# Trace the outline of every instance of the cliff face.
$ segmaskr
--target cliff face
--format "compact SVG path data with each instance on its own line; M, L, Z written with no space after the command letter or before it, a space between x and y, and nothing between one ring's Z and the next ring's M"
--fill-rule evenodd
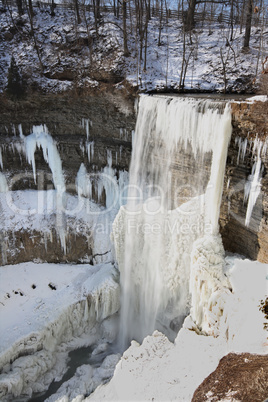
M241 254L251 259L257 260L268 263L268 179L267 172L268 164L267 147L268 125L268 102L261 102L257 101L253 103L245 102L231 103L233 131L228 153L225 176L224 188L221 207L220 222L220 228L225 249L232 252ZM254 207L249 221L247 221L248 205L253 201ZM251 193L251 198L246 196L247 188ZM259 178L258 175L258 166L259 168Z
M36 168L38 172L36 183L34 179L32 168L18 144L24 143L19 133L30 134L34 125L46 125L51 136L56 140L64 174L67 191L71 194L76 193L76 182L77 174L82 163L89 174L97 174L110 164L118 180L121 172L128 169L131 156L131 144L132 132L135 128L136 115L134 109L134 99L119 93L114 94L107 92L80 97L72 96L42 96L15 103L1 98L0 103L1 108L0 123L0 145L2 153L3 172L13 190L30 189L54 189L51 171L43 156L42 150L37 149L35 153ZM266 151L268 130L268 102L251 102L231 103L233 131L228 153L220 217L220 228L225 249L262 262L268 262L268 159ZM67 237L67 251L64 255L58 232L53 226L50 236L52 240L46 240L36 231L29 233L21 227L12 232L1 232L0 262L15 263L36 259L52 262L69 261L77 261L98 262L98 253L94 248L94 237L90 226L77 233L77 226L72 224ZM92 188L92 198L104 205L106 201L106 193L98 194L98 188ZM183 183L186 179L185 172L179 173L182 168L179 162L176 171L177 183ZM249 220L248 206L250 194L245 198L246 191L258 197L251 199L253 209ZM259 153L259 178L255 173L258 162Z
M97 179L97 175L109 167L114 173L114 180L119 182L120 176L128 167L131 156L131 141L136 119L133 100L121 94L100 93L81 97L70 96L35 96L19 102L12 102L6 99L1 98L0 133L0 163L10 189L15 190L47 190L54 189L53 176L49 165L44 158L43 150L37 147L34 155L35 159L37 175L35 181L32 167L27 158L23 136L31 134L33 126L45 125L51 137L56 141L58 153L60 157L67 192L74 195L77 191L76 186L77 175L82 163L85 172L95 178L95 185L92 189L92 198L101 205L106 205L106 194L102 187L100 194ZM42 261L55 262L65 261L74 262L100 262L102 253L108 255L110 251L107 247L100 251L94 243L93 225L87 224L80 212L81 223L78 216L74 216L63 223L66 234L66 244L67 248L64 253L60 232L57 227L57 216L50 215L50 232L44 234L18 223L15 229L4 231L1 222L6 218L1 210L0 228L0 262L9 264L38 259ZM107 239L109 235L109 228L105 232Z

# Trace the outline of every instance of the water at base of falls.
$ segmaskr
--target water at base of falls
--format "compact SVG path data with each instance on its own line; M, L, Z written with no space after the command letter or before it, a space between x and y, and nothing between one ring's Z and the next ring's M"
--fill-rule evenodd
M69 379L75 378L76 371L79 371L80 367L85 367L89 368L89 372L92 376L92 369L95 370L102 369L101 367L104 361L108 356L112 356L119 355L118 348L115 343L108 343L106 348L99 350L94 345L83 347L70 351L68 355L67 370L63 376L59 381L53 381L47 390L41 393L36 393L30 398L22 398L24 397L13 398L13 402L42 402L46 400L57 400L61 397L57 393L62 385L68 384ZM113 370L112 368L110 375L106 378L100 380L99 383L104 383L109 380ZM89 393L83 396L86 397L91 393ZM90 380L90 375L88 378L88 383ZM71 387L71 384L68 385Z
M113 237L116 255L120 272L122 292L120 334L124 349L132 338L140 342L157 328L172 339L176 330L189 310L190 305L189 288L191 253L194 243L197 239L206 235L216 236L218 232L218 221L228 143L231 135L231 116L228 106L215 104L211 101L154 96L141 96L139 106L130 170L128 198L127 206L121 208L113 225Z

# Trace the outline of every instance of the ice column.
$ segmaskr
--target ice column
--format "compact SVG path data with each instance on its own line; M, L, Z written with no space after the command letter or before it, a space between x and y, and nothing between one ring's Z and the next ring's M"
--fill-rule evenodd
M253 153L257 153L254 164L253 164L251 173L248 178L247 182L245 183L244 194L244 200L247 201L247 208L245 222L245 226L249 226L253 209L256 203L258 197L261 191L262 167L261 156L266 154L267 146L267 142L264 143L257 138L253 142Z
M39 126L33 126L32 132L33 133L25 137L23 137L25 145L25 151L28 162L32 165L35 182L36 180L36 173L35 154L37 147L42 149L44 159L48 164L51 170L54 185L57 192L56 219L56 228L64 253L66 253L66 232L65 228L66 224L65 220L64 207L65 180L64 178L61 159L58 151L56 143L49 134L46 126L41 125Z
M0 193L6 193L8 190L8 186L7 181L5 176L1 171L0 173Z

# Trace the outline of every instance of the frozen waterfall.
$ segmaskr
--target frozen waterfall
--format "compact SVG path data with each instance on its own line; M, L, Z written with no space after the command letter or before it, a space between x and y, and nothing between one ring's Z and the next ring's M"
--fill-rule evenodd
M113 234L116 256L121 274L122 297L121 304L121 326L120 331L124 348L132 338L140 341L157 328L172 338L172 328L179 326L190 308L189 291L191 256L194 242L204 236L209 236L216 239L218 235L218 222L227 150L231 132L231 115L228 105L211 101L162 96L141 96L139 106L130 170L128 198L127 205L121 208L113 224Z

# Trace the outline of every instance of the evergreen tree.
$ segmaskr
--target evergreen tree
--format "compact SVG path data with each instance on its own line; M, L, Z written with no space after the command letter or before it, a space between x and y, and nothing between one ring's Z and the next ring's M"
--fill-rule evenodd
M20 97L24 94L25 90L23 80L18 66L16 62L14 57L12 56L9 69L8 70L8 78L7 89L7 93L13 96Z

